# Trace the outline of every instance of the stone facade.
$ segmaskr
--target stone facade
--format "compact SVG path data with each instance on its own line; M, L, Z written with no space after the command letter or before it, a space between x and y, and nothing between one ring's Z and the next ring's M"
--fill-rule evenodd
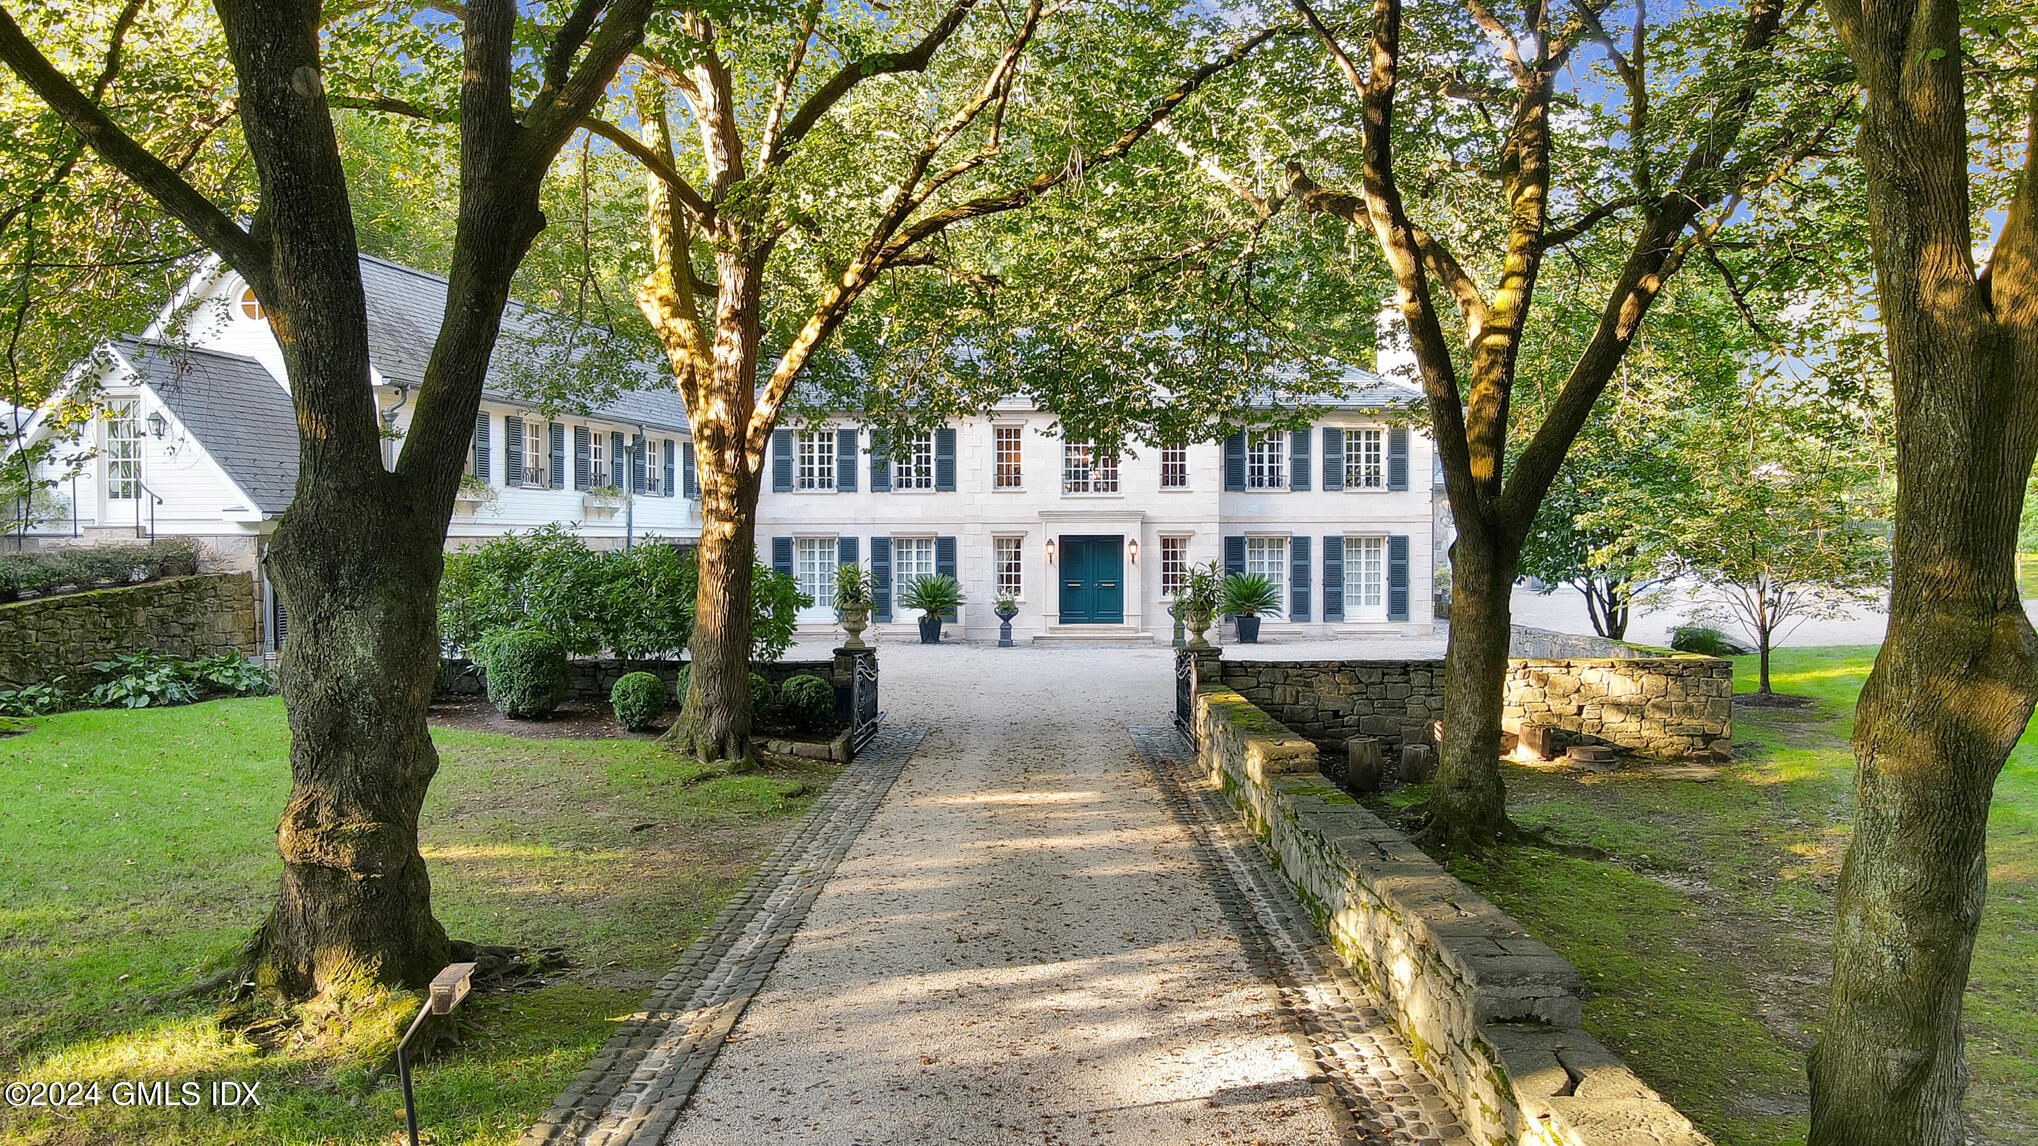
M1633 655L1621 658L1524 659L1511 661L1504 695L1503 728L1511 733L1528 720L1559 729L1559 745L1600 744L1667 759L1723 760L1730 754L1732 739L1732 664L1722 659L1697 656L1649 657ZM1443 660L1371 661L1228 661L1211 657L1217 679L1326 751L1341 751L1344 740L1357 734L1381 738L1390 753L1411 740L1426 739L1428 724L1443 717Z
M187 576L0 605L0 687L14 688L64 677L73 690L100 679L91 666L116 654L148 651L184 659L228 653L251 655L256 651L254 592L249 573L219 573Z
M1472 1140L1482 1146L1708 1146L1708 1140L1580 1026L1580 977L1572 965L1319 775L1315 748L1227 684L1207 677L1192 682L1198 767L1220 786L1345 962L1380 998L1412 1050L1448 1094Z

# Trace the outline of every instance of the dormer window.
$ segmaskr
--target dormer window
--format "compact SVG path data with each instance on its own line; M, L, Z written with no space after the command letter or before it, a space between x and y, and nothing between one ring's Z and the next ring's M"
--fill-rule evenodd
M244 287L239 296L239 307L241 312L246 318L257 321L264 320L266 316L265 309L251 287Z

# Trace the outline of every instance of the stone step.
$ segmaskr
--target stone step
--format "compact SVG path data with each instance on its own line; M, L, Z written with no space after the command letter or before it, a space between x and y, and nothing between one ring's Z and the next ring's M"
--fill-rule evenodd
M1060 644L1144 646L1156 643L1153 633L1139 631L1128 625L1068 625L1050 627L1031 638L1034 644Z

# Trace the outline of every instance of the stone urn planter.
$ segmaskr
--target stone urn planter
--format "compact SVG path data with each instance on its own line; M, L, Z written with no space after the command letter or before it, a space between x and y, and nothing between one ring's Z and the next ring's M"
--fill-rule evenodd
M1261 619L1258 615L1240 615L1235 618L1235 624L1238 638L1241 643L1248 644L1256 644L1258 639Z
M1188 648L1202 649L1211 647L1205 635L1214 620L1212 614L1205 611L1185 610L1183 618L1189 634Z
M939 642L943 624L943 618L937 615L923 616L918 620L921 644L934 644Z
M994 615L998 617L1000 625L999 647L1015 647L1012 639L1011 624L1018 611L1017 604L1001 603L994 610Z
M870 611L870 607L866 605L843 606L838 610L841 624L848 636L843 648L853 650L861 650L868 647L861 638L861 633L868 627Z

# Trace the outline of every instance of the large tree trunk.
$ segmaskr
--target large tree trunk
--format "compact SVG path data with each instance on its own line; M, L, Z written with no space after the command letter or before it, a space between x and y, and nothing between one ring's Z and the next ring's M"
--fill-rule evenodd
M701 466L702 534L697 555L699 576L695 620L691 638L692 667L681 713L663 740L671 749L703 762L749 763L754 757L751 741L753 714L748 684L752 643L752 586L755 557L755 518L758 490L756 477Z
M1511 632L1511 595L1518 550L1507 550L1470 531L1460 533L1452 552L1452 602L1444 680L1444 737L1423 840L1451 848L1480 849L1500 841L1507 831L1504 784L1499 772L1501 720Z
M1869 228L1894 383L1898 477L1889 632L1859 699L1855 732L1857 814L1836 897L1833 978L1822 1035L1810 1059L1812 1146L1948 1146L1964 1140L1959 1105L1966 1083L1960 1009L1986 886L1985 839L1992 785L2038 700L2038 637L2025 615L2015 579L2015 534L2038 435L2038 180L2029 155L1985 280L1974 267L1959 6L1872 0L1828 6L1869 96L1858 149L1866 177Z

